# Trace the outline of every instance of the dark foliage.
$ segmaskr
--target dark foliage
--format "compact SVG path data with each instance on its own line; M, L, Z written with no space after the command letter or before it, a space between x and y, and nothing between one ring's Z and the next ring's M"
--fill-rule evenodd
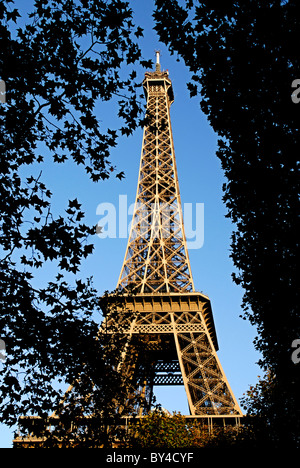
M61 207L53 206L51 192L44 182L39 166L43 162L61 163L68 160L82 166L93 182L107 178L115 170L109 159L110 150L115 146L119 135L129 134L139 125L143 111L139 88L133 66L150 66L142 58L137 41L143 31L132 23L132 12L127 2L94 0L35 0L28 14L21 16L18 9L25 8L25 4L7 0L0 3L0 78L6 85L6 97L0 105L0 156L1 160L0 211L0 305L1 309L0 322L1 338L6 342L6 364L0 364L1 422L12 425L16 423L20 415L33 414L45 418L57 405L66 381L72 383L91 361L99 326L95 321L95 315L100 311L98 295L90 279L83 279L78 276L82 262L94 250L91 238L96 229L84 223L85 216L80 203L77 199L70 200L67 207L59 214ZM97 115L96 104L100 102L115 102L119 116L118 128L105 128L105 115ZM56 272L42 287L39 281L39 272L51 261ZM116 177L122 178L124 173L115 171Z
M228 209L228 215L237 226L232 235L231 255L238 274L233 275L235 282L244 288L243 308L245 317L257 328L258 334L255 345L262 354L261 366L272 370L277 379L272 411L265 415L269 420L269 426L280 443L299 443L299 405L300 377L299 368L291 360L293 341L299 338L300 329L298 272L297 263L299 248L298 238L299 194L299 120L300 105L292 96L295 80L299 79L300 65L296 45L300 22L298 2L291 0L254 1L250 0L222 2L188 0L182 3L172 0L156 0L156 28L162 41L168 45L171 52L181 56L191 72L191 81L188 85L191 95L200 94L201 108L219 137L217 155L220 159L227 180L224 186L224 201Z

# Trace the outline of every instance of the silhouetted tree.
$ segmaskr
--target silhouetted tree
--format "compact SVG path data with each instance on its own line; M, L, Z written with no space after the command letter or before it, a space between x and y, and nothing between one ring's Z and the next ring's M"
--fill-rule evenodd
M237 227L232 235L231 256L238 273L233 275L234 281L244 288L243 308L245 317L257 328L258 335L254 344L263 356L260 365L271 370L276 382L274 392L272 426L280 444L299 444L299 404L300 378L299 369L291 359L293 340L298 339L300 330L298 269L299 163L299 110L297 85L300 71L299 55L295 46L300 24L298 2L291 0L253 1L249 0L221 2L188 0L181 2L174 0L156 0L155 20L160 39L169 46L169 50L183 58L192 75L188 85L191 95L200 95L200 106L219 138L217 153L227 180L224 186L224 201L228 209L228 215Z
M34 437L31 446L41 448L96 448L127 447L130 440L129 424L146 404L143 392L138 390L141 383L138 375L130 364L132 357L124 352L130 345L132 337L127 331L128 324L133 320L133 312L125 308L119 292L109 294L105 294L101 299L101 306L105 319L94 340L89 337L84 344L88 345L84 352L84 361L78 369L78 374L69 387L61 395L60 401L52 408L53 413L45 417L33 418L26 417L21 419L19 428L18 439L15 443L16 447L24 446L24 439L29 434ZM142 340L138 346L143 346ZM38 445L35 439L38 438Z
M276 414L276 408L278 397L276 394L277 388L276 378L268 371L262 379L260 376L258 381L255 385L251 385L247 391L241 399L241 404L243 409L246 410L246 417L244 421L248 438L252 446L256 448L260 447L265 449L272 448L277 445L279 432L280 428L277 427Z
M83 371L83 362L88 367L99 328L94 315L100 311L98 293L90 280L77 277L82 261L94 250L90 235L95 234L95 228L84 223L84 213L78 200L70 200L64 211L53 205L51 192L44 182L40 165L49 161L60 163L69 160L83 167L92 181L99 181L109 177L115 170L109 159L110 149L116 145L118 136L130 134L140 123L143 108L134 67L150 65L142 59L137 41L143 30L132 23L132 12L127 2L106 0L35 0L28 15L21 16L18 10L26 6L24 2L6 0L0 3L0 79L5 83L6 95L0 104L0 152L1 164L0 207L1 250L0 271L0 323L1 337L6 343L6 364L1 364L0 377L1 402L0 406L1 422L11 425L16 423L20 415L33 414L45 418L58 405L65 382L72 383ZM116 102L120 128L105 128L105 115L96 114L95 106L97 102ZM53 262L55 273L42 287L38 279L43 266ZM123 178L122 172L115 171L116 177Z

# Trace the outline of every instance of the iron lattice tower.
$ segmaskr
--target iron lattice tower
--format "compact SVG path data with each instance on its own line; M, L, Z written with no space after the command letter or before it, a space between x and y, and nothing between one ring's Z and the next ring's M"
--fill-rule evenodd
M184 385L191 417L199 419L211 429L215 423L238 425L242 413L230 387L217 356L218 344L210 301L208 297L194 289L184 230L170 118L170 107L174 99L172 84L167 72L160 69L159 56L157 52L156 70L145 74L143 85L147 99L147 109L148 119L144 129L138 184L132 225L124 260L117 286L123 294L110 296L109 300L119 309L134 312L126 314L107 316L99 331L120 329L129 335L128 344L123 352L123 364L129 373L137 373L143 393L148 399L147 411L151 406L154 386L169 385ZM37 447L43 442L43 438L29 436L14 439L14 447ZM37 417L24 417L24 421L31 427L41 420ZM141 339L147 344L143 349L144 353L139 352L139 343ZM52 424L60 422L54 413L49 420Z
M142 150L138 184L134 212L129 240L121 273L117 287L127 290L128 284L140 293L157 293L185 291L190 291L194 289L183 226L181 205L170 118L170 106L174 100L172 86L167 72L160 72L158 63L157 70L151 73L146 73L143 85L147 98L147 107L148 123L144 129Z
M217 355L218 345L210 301L204 294L195 291L191 271L184 230L171 124L170 117L170 107L174 100L172 85L168 72L161 71L158 52L155 71L146 73L143 85L147 101L147 122L144 128L139 175L134 212L130 234L123 264L117 286L124 293L124 307L135 312L127 330L131 337L131 347L126 352L135 356L134 369L140 372L145 394L149 395L149 407L154 386L163 385L184 385L188 401L191 417L240 417L242 413L225 376ZM147 355L137 355L133 348L141 336L148 339Z

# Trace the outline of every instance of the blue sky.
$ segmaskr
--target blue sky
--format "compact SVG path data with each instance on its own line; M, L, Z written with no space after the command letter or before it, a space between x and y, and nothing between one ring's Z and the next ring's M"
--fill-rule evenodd
M141 44L144 58L155 60L155 49L161 50L161 69L168 69L173 85L175 100L171 108L171 118L181 198L182 203L204 203L204 242L202 248L189 250L191 267L196 291L201 291L210 298L211 302L220 349L218 355L227 378L235 396L239 400L249 387L257 382L257 376L263 374L256 362L260 358L253 345L255 330L248 322L239 317L242 312L241 305L243 292L241 288L234 284L231 277L234 267L230 257L230 236L234 227L225 216L226 208L222 200L222 185L225 180L216 152L217 138L200 109L198 97L191 99L185 83L189 80L189 75L183 62L170 55L165 46L159 42L153 27L152 14L153 0L130 0L136 22L145 29ZM127 195L128 205L134 203L136 190L142 141L142 130L138 129L133 136L122 138L116 148L112 151L111 160L118 170L126 172L123 181L114 178L97 184L90 182L83 170L70 163L63 165L57 165L47 162L43 169L43 177L47 185L53 193L53 201L61 211L66 208L68 199L77 198L85 211L87 221L96 225L100 218L96 213L97 207L100 203L113 203L117 208L120 195ZM95 285L101 293L116 287L124 256L127 242L126 238L102 239L95 237L95 253L86 261L81 272L81 276L93 276ZM184 414L188 414L186 399L184 389L165 387L156 392L157 399L168 411L180 411ZM12 431L0 425L0 447L11 447ZM107 121L114 118L113 109L106 105L99 104L99 113L105 112ZM49 266L48 274L55 275L55 266ZM144 70L139 69L138 74L142 82Z

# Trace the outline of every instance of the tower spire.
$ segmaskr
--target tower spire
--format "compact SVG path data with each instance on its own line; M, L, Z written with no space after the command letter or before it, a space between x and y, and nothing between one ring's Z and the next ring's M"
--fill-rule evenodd
M158 50L154 51L156 52L156 72L161 72L160 59L160 51Z

